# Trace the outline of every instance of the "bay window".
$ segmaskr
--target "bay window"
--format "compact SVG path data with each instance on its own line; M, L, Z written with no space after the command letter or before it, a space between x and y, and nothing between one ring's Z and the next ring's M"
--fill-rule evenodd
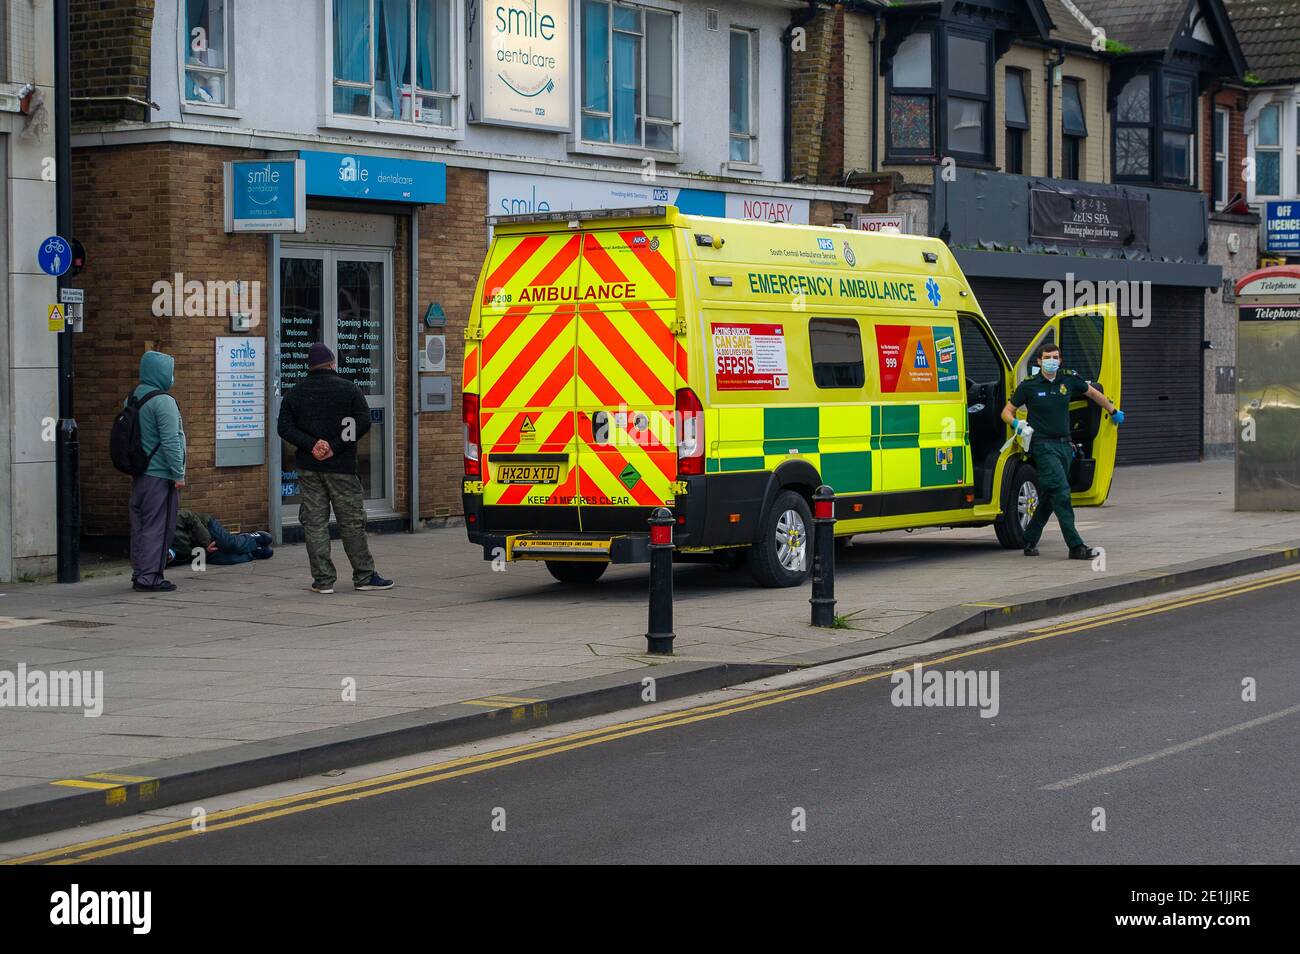
M229 0L184 0L184 35L182 42L184 69L184 97L186 104L223 107L231 106L229 86Z
M1120 181L1144 181L1160 185L1193 186L1197 178L1195 141L1196 91L1195 79L1187 74L1155 68L1130 76L1119 91L1114 106L1113 163L1115 180Z
M1255 144L1255 194L1263 196L1281 196L1281 110L1278 104L1274 103L1263 106L1256 119Z
M581 138L589 142L672 152L676 149L675 52L676 15L669 12L605 0L584 0L582 7L581 40L582 99Z
M886 150L888 159L932 159L942 155L979 163L992 162L991 112L992 108L992 44L989 35L946 27L939 30L918 30L901 41L890 63L887 90L888 100Z
M332 110L335 116L352 116L433 126L450 126L455 123L451 60L453 54L451 0L332 0L332 55L333 59Z

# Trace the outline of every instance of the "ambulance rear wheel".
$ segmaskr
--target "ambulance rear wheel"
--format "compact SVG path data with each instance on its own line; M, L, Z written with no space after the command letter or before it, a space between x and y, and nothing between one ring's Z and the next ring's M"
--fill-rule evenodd
M810 573L812 554L812 518L808 503L801 495L793 491L786 491L779 494L763 517L758 542L752 545L749 563L752 575L759 584L765 587L789 587L801 585Z
M551 575L559 582L569 584L591 584L596 582L604 573L609 564L602 562L578 562L549 560L544 562Z
M1011 481L1004 494L1002 513L995 521L994 526L998 541L1005 549L1023 549L1025 545L1025 528L1037 507L1042 504L1037 469L1029 464L1022 464L1015 470Z

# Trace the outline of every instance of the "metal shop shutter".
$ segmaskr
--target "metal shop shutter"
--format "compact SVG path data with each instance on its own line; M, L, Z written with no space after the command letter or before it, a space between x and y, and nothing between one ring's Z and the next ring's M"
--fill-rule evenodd
M1123 426L1118 452L1118 464L1142 464L1199 460L1202 448L1202 350L1204 295L1203 289L1155 285L1151 290L1151 322L1146 328L1134 328L1130 319L1120 318L1120 336L1124 379L1122 407L1132 415ZM982 309L1012 361L1017 358L1043 324L1043 282L972 277L971 284Z

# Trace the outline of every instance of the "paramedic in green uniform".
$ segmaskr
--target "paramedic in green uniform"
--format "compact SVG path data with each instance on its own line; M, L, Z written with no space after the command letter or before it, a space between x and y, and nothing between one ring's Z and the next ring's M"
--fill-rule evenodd
M1069 406L1071 401L1086 397L1107 411L1115 425L1122 424L1124 416L1107 397L1074 372L1061 370L1059 346L1048 343L1040 349L1039 369L1019 384L1002 412L1002 419L1019 434L1025 422L1015 419L1016 408L1028 406L1028 424L1032 430L1029 452L1037 468L1041 498L1024 532L1025 556L1038 556L1037 545L1049 517L1055 513L1069 551L1069 559L1091 559L1099 554L1084 544L1075 527L1069 482L1069 471L1073 456L1070 434Z

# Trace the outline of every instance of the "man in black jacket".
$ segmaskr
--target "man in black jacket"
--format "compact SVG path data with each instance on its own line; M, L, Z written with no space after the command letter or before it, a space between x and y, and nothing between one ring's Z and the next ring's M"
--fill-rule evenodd
M324 594L332 593L337 573L330 556L329 519L332 505L343 544L353 571L354 588L358 590L390 589L395 583L378 575L366 539L365 515L362 486L357 474L357 443L370 429L370 410L360 389L335 371L335 356L324 343L313 343L308 352L309 373L283 397L278 422L278 434L297 448L295 459L299 476L300 516L313 579L311 590Z

